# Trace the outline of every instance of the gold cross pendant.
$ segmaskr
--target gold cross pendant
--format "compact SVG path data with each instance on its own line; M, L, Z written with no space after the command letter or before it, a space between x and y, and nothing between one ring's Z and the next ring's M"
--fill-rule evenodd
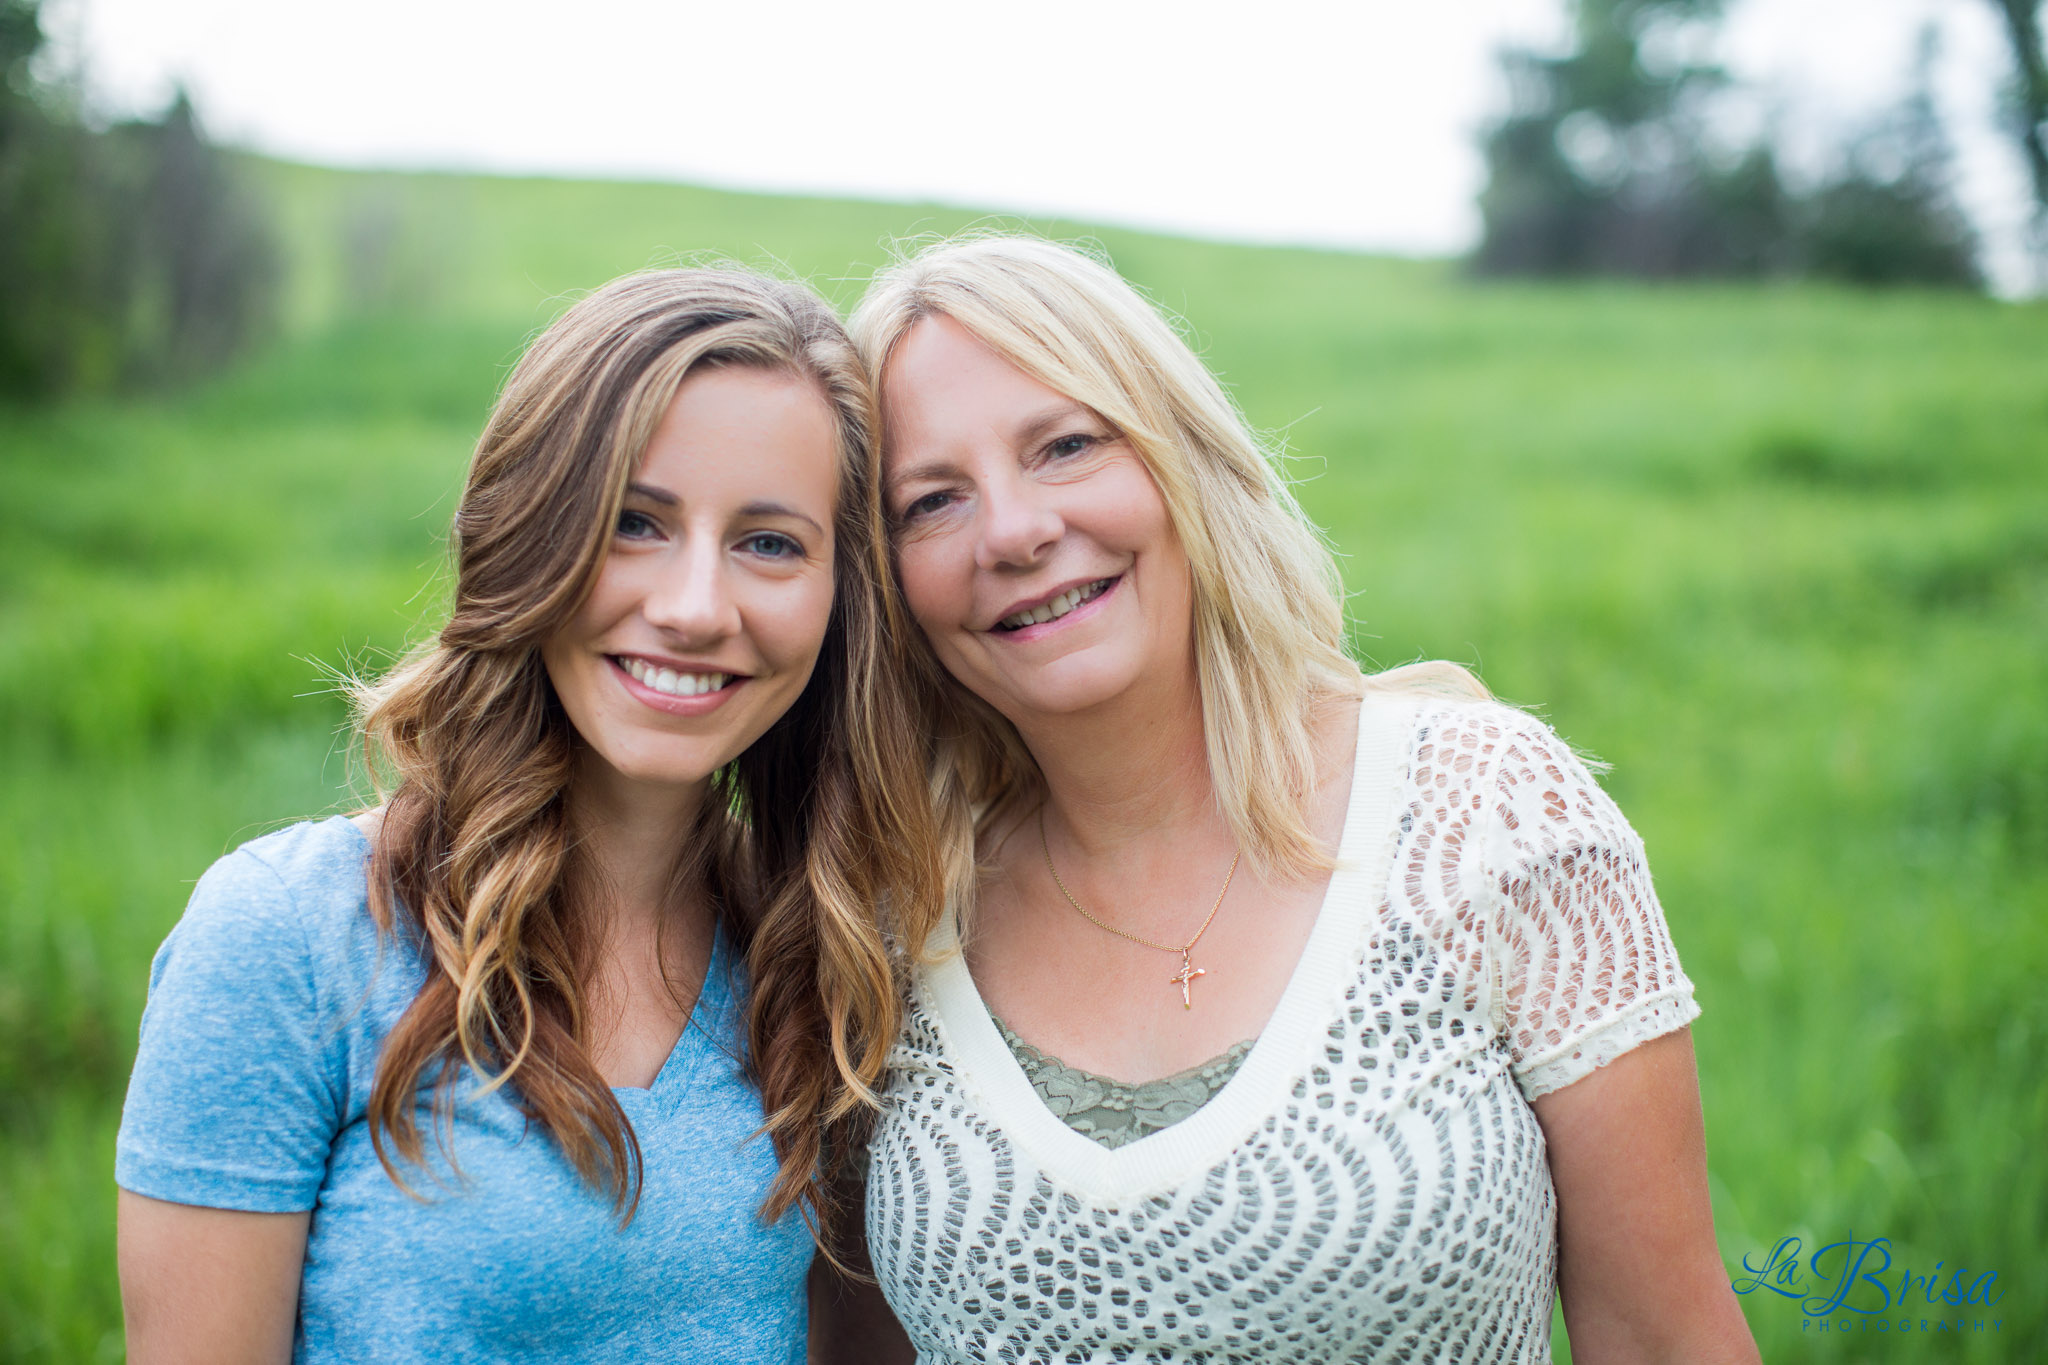
M1183 994L1184 1009L1191 1009L1190 984L1193 979L1207 974L1205 970L1192 966L1187 952L1183 951L1183 964L1179 973L1169 979L1170 983L1179 985Z

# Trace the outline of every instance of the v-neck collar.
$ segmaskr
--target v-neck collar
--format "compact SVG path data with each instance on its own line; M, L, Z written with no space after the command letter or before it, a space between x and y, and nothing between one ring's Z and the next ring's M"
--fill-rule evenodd
M1401 723L1413 713L1412 699L1368 691L1361 703L1353 775L1337 857L1314 927L1275 1009L1231 1081L1189 1117L1116 1149L1108 1149L1070 1128L1046 1106L999 1032L959 949L957 913L950 906L934 933L931 949L940 960L920 973L920 991L964 1082L978 1092L990 1118L1049 1175L1074 1190L1106 1203L1135 1200L1180 1184L1214 1165L1281 1103L1316 1035L1326 1029L1354 975L1361 946L1377 909L1393 845L1393 806L1398 788L1396 767L1408 736Z
M621 1103L644 1102L653 1096L666 1094L693 1074L705 1053L726 1049L714 1032L724 1033L733 1007L730 955L723 926L715 924L711 951L704 976L690 1014L665 1060L648 1086L609 1086ZM343 823L366 858L372 851L370 839L352 818L336 813L328 821ZM418 932L409 928L406 932L416 938Z
M611 1092L622 1101L665 1095L693 1074L702 1056L721 1047L713 1031L722 1032L730 1011L732 1001L728 950L723 926L715 926L711 954L693 1007L671 1051L649 1085L644 1087L614 1086Z

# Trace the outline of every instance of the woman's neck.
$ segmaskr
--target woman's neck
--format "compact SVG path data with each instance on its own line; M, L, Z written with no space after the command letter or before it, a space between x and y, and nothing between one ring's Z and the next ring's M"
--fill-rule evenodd
M667 910L690 830L708 793L709 781L684 787L637 783L620 775L593 754L586 753L567 794L570 821L581 859L601 893L590 908L610 932L650 928Z
M1179 840L1191 829L1223 824L1215 800L1198 685L1191 664L1184 678L1169 680L1090 711L1019 724L1020 734L1047 784L1048 819L1063 828L1068 841L1089 859L1114 856L1121 850L1156 839Z
M689 855L689 836L709 792L708 781L682 788L629 781L593 753L585 752L566 796L570 828L578 844L574 866L576 909L592 939L587 978L582 982L588 1030L584 1041L600 1073L613 1085L649 1087L658 1076L688 1018L713 950L714 933L708 900L679 885L678 874Z

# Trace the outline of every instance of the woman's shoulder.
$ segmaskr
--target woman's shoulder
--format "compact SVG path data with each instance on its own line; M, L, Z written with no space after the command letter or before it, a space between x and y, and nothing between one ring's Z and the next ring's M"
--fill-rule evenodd
M266 866L291 883L314 883L352 875L360 881L380 811L350 815L336 815L292 823L244 842L221 861L245 856Z
M244 893L253 902L288 900L303 907L336 898L365 900L370 842L358 818L338 815L316 820L301 821L251 839L216 861L201 880L202 889L212 883Z
M1533 762L1543 766L1583 763L1571 747L1540 715L1492 696L1469 672L1454 664L1429 661L1366 676L1362 702L1379 713L1383 723L1399 731L1419 759L1437 759L1459 774L1493 773L1502 760Z
M1369 679L1365 703L1376 707L1390 763L1397 766L1409 795L1405 804L1424 818L1466 825L1476 820L1489 831L1488 838L1522 850L1593 840L1633 839L1627 823L1594 774L1607 765L1580 752L1540 715L1484 694L1456 694L1441 690L1374 686Z
M297 823L249 840L216 861L201 878L169 943L274 956L349 957L375 941L367 903L369 842L355 821L338 816Z
M346 1115L383 1029L407 993L398 982L388 995L378 995L378 940L365 903L367 843L349 819L339 817L285 827L244 843L211 865L154 960L117 1151L116 1179L124 1188L173 1202L274 1213L311 1208L325 1171L331 1139Z

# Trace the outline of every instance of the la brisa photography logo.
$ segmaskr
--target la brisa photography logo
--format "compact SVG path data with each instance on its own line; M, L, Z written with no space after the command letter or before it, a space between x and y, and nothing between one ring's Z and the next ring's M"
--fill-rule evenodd
M1745 1274L1730 1282L1737 1295L1772 1294L1799 1304L1802 1332L1910 1333L1919 1332L1998 1332L2003 1324L1993 1313L2004 1293L1996 1272L1938 1260L1924 1273L1900 1261L1887 1237L1859 1240L1852 1236L1806 1252L1801 1237L1785 1236L1760 1261L1746 1255L1741 1262Z

